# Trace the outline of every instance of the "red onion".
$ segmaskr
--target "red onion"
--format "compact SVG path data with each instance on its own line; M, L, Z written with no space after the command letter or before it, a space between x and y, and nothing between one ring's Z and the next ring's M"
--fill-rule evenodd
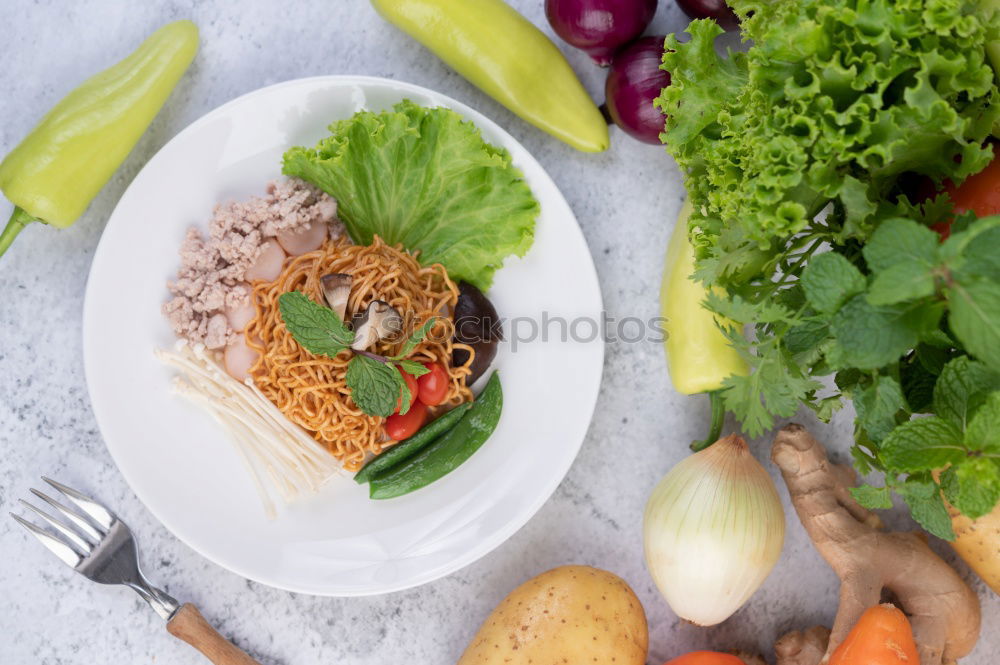
M606 84L606 106L611 119L628 134L641 141L653 144L660 144L659 134L664 128L664 116L653 104L663 88L670 84L670 74L660 68L664 48L665 36L648 36L635 41L616 55L610 69Z
M568 43L588 53L595 63L602 67L608 66L617 50L643 33L654 16L658 0L545 0L546 15L555 32Z
M724 0L677 0L678 5L691 19L713 18L724 30L736 30L739 26L738 18Z

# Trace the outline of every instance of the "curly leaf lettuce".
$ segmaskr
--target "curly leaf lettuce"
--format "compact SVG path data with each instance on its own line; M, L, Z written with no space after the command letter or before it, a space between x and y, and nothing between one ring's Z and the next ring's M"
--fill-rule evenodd
M786 240L808 229L822 209L832 202L834 211L827 219L831 241L863 240L883 217L898 216L885 199L900 173L912 172L956 182L986 166L992 153L981 145L1000 115L1000 101L984 46L998 38L997 20L978 12L973 0L732 0L731 5L743 19L744 38L753 44L747 52L718 56L712 43L722 31L713 21L694 21L689 28L690 40L682 44L673 34L667 38L663 66L673 77L656 103L668 117L662 139L685 172L687 188L699 212L689 222L702 260L699 277L721 284L750 280L773 267L772 258L785 250Z
M389 111L378 113L363 111L330 126L331 136L320 141L316 148L294 147L285 153L283 173L309 181L338 200L338 213L354 242L368 244L376 234L390 244L400 243L410 251L418 251L423 264L442 263L453 279L468 281L484 291L490 287L494 273L509 255L523 256L531 246L539 206L507 151L484 142L477 128L447 108L425 108L405 100Z

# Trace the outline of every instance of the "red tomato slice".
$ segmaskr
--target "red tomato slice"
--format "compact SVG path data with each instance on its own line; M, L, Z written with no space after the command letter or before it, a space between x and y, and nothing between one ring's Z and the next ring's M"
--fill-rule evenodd
M430 371L416 379L419 387L419 398L422 403L428 406L435 406L441 404L444 400L447 394L449 385L449 377L443 366L437 363L424 363L424 367Z
M410 393L410 408L417 401L419 389L417 378L406 372L397 365L397 369L402 376ZM397 407L393 414L398 414L401 409L402 403L402 397L397 402Z
M388 417L385 422L384 429L387 436L396 441L402 441L414 435L424 424L426 420L428 412L425 406L418 402L414 404L406 414L395 414Z

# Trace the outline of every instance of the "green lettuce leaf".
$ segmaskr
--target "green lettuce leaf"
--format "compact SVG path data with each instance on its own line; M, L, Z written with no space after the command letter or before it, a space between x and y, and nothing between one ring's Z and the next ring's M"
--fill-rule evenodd
M389 111L378 113L363 111L330 126L332 135L320 141L316 148L294 147L285 153L283 173L309 181L338 200L338 214L355 243L369 244L376 234L389 244L401 243L407 250L418 251L421 264L442 263L453 279L468 281L484 291L490 287L494 273L509 255L523 256L531 246L539 206L518 169L512 165L509 153L484 141L478 129L447 108L425 108L405 100Z
M748 281L769 265L765 257L784 251L786 240L810 228L818 212L831 202L834 210L828 221L831 241L864 240L881 220L897 212L884 199L901 173L912 172L957 182L984 168L993 152L982 144L1000 114L1000 99L984 46L997 38L997 19L978 10L975 0L733 0L729 3L743 19L743 39L751 45L747 52L718 56L713 43L722 30L711 20L692 21L687 42L668 35L662 66L673 78L656 103L667 117L663 140L683 171L697 213L689 220L701 263L699 276L721 285Z

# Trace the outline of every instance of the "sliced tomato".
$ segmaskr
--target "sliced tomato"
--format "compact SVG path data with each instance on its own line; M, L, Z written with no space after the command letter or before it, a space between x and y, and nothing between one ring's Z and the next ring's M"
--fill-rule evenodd
M416 401L417 401L419 389L417 378L406 372L397 365L397 369L402 376L406 384L410 394L410 398L409 403L411 408ZM397 407L393 414L397 414L400 412L402 404L402 396L397 402Z
M449 383L449 377L443 366L437 363L423 363L424 367L429 370L427 373L417 378L417 382L419 386L419 398L422 403L428 406L435 406L441 404L447 395Z
M414 435L425 423L428 413L426 407L417 401L406 414L395 414L388 417L385 422L384 429L387 436L396 441L402 441Z

